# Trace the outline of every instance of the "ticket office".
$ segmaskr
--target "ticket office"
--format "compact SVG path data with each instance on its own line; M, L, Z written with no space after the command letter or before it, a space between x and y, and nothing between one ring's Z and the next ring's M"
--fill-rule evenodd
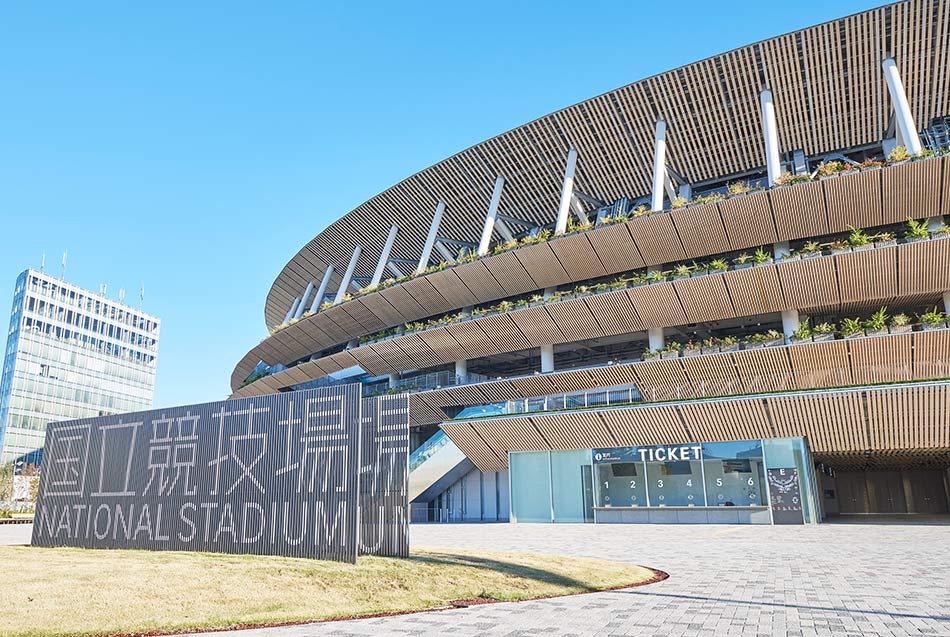
M540 452L512 452L510 456L512 495L511 521L594 521L600 523L711 523L790 524L817 523L821 517L813 467L806 441L800 438L775 439Z

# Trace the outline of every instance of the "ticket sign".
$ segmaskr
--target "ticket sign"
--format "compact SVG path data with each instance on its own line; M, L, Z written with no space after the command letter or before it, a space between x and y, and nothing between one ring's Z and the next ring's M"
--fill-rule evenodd
M47 430L43 467L32 539L34 545L182 550L298 556L355 562L357 554L408 555L408 398L402 395L361 400L359 385L349 385L50 424Z
M646 446L605 449L594 449L592 455L594 464L624 462L672 462L698 460L702 460L702 445L691 443L680 445Z

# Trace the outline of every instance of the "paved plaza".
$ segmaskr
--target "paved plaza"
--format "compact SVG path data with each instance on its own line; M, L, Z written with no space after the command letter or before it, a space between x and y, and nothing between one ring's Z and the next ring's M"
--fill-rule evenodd
M950 527L939 517L920 524L897 519L872 523L828 524L817 527L537 525L414 525L411 532L414 547L510 550L622 560L662 569L671 575L666 581L640 588L527 602L498 604L393 617L234 632L233 637L298 637L316 635L452 634L457 635L665 635L793 636L806 635L950 635ZM11 531L0 527L0 538ZM15 530L25 538L24 526Z

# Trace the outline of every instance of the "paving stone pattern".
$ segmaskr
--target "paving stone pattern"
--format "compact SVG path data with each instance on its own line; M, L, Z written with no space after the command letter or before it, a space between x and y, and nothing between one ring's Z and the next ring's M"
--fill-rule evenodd
M828 524L816 527L648 525L549 525L517 524L415 525L411 528L412 546L423 547L510 550L622 560L658 568L671 574L664 582L632 589L518 603L494 604L454 610L391 617L234 632L232 637L296 637L327 635L439 634L444 635L652 635L674 637L717 635L735 637L950 635L950 526L938 518L929 523Z

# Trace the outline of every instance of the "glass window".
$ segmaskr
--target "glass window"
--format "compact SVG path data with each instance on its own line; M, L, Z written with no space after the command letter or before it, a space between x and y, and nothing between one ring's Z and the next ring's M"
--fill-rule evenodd
M705 506L705 500L702 475L702 462L698 460L678 460L662 462L646 462L647 486L649 501L651 506Z
M632 507L647 506L644 466L642 462L618 462L607 464L596 464L597 484L597 506L604 507Z
M718 442L703 444L703 458L708 506L767 506L767 499L764 491L765 479L761 441Z

